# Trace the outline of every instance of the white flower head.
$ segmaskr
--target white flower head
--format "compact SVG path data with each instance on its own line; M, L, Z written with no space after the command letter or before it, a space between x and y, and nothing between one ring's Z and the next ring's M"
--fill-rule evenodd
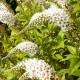
M13 54L15 54L19 52L24 53L25 53L29 54L33 56L34 55L38 52L38 46L34 43L30 41L26 41L19 43L17 46L10 50L8 55L2 59L5 59L9 57Z
M48 17L49 21L53 23L58 23L56 24L62 28L65 27L66 28L68 26L70 19L69 15L66 13L64 9L60 9L56 7L51 7L53 8L49 8L49 9L44 11L44 14Z
M35 59L31 59L23 61L22 63L17 65L18 66L13 67L14 72L15 70L19 70L21 68L22 70L22 66L25 71L25 73L18 79L20 80L24 80L28 78L36 79L43 80L50 80L53 75L55 71L53 70L52 69L49 64L48 64L43 60L38 60L34 58ZM24 68L24 66L25 66L25 67Z
M62 27L60 28L64 30L65 31L69 31L66 29L71 29L66 27L71 26L69 25L70 19L69 13L68 15L67 12L63 9L58 8L55 4L54 4L50 6L50 8L46 9L42 12L34 14L31 19L28 25L28 27L31 26L29 27L33 27L37 25L37 24L41 24L45 22L46 21L48 21L52 23L56 23L59 27Z
M26 42L22 42L18 44L15 48L15 49L20 51L24 53L36 54L38 49L38 47L35 43L28 41L24 41Z
M14 25L15 21L13 14L9 12L9 11L6 6L2 3L0 1L0 22L4 23L8 25Z
M38 50L38 46L34 43L30 41L25 41L18 44L18 45L9 51L10 54L14 54L18 52L19 51L23 53L27 53L32 55L36 54Z

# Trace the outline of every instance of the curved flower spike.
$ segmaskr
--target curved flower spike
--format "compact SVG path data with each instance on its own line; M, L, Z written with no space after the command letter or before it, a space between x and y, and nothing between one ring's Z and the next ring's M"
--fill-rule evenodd
M28 27L33 27L37 25L37 24L41 24L45 22L46 21L48 21L52 23L55 23L64 30L66 31L67 29L67 27L71 26L69 25L70 17L66 12L64 9L61 9L59 8L55 5L51 5L51 7L40 13L37 13L33 15L28 25Z
M18 52L27 53L31 54L32 55L36 54L38 49L38 47L35 43L28 41L24 41L26 42L22 42L17 45L17 46L10 50L8 55L2 59L5 59L11 56L11 54L14 54Z
M0 22L4 23L8 25L14 25L15 21L14 16L8 9L3 2L0 1Z
M50 80L52 78L55 71L53 70L52 69L49 64L48 64L43 60L38 60L36 58L32 59L26 60L22 62L14 67L12 69L13 73L15 70L15 72L20 70L21 69L25 70L25 71L21 77L20 76L19 80L24 80L28 78L34 79L45 80Z
M66 10L60 8L59 9L57 5L53 4L52 5L51 3L50 8L46 9L42 12L37 13L32 16L29 23L23 30L18 33L19 34L24 33L27 29L27 28L31 29L38 25L39 24L43 24L45 22L56 23L59 27L65 31L68 31L72 29L71 27L70 20L70 16L66 11Z

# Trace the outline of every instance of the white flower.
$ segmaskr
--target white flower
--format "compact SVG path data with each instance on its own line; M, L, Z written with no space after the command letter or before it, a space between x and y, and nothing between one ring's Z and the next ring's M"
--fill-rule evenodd
M0 22L4 23L8 25L14 25L14 21L15 22L13 14L9 12L9 11L6 6L2 3L0 1Z
M65 28L65 30L68 25L70 20L70 19L69 15L63 10L65 9L61 9L54 7L50 8L49 9L44 11L44 14L48 17L49 21L53 23L58 23L56 24L62 28Z
M17 46L10 50L7 56L2 59L5 59L9 57L13 54L15 54L19 52L24 53L30 54L31 55L35 55L36 54L38 50L38 46L34 43L29 41L24 41L26 42L22 42L17 45Z
M70 28L66 28L69 26L70 27L69 23L70 19L70 17L64 9L61 9L59 8L54 4L50 6L50 8L44 10L43 12L34 14L31 19L28 25L28 27L31 26L29 27L33 27L37 25L37 24L41 24L45 22L45 21L49 21L50 22L55 23L65 31Z
M24 41L26 42L22 42L18 44L15 48L15 50L20 51L24 53L36 54L38 49L38 47L35 43L28 41Z
M29 41L25 41L18 44L18 45L9 51L9 54L13 54L14 52L14 54L20 51L20 52L24 53L28 53L32 55L33 55L37 53L38 47L35 43Z
M22 62L21 64L19 64L18 65L12 68L13 71L15 71L15 70L20 70L20 69L23 69L21 67L23 67L24 70L25 70L25 73L19 78L19 80L24 80L28 78L32 78L32 79L39 79L39 80L50 80L51 77L53 76L52 73L54 73L56 71L52 70L52 68L50 67L51 66L46 63L44 60L38 60L34 58L34 59L29 59L29 60L26 60ZM25 67L25 68L24 68Z

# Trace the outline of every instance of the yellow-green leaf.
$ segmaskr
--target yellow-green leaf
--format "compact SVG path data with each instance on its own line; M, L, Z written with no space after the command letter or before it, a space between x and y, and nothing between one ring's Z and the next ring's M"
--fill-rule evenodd
M76 54L76 49L72 46L67 46L68 50L72 53L70 54Z

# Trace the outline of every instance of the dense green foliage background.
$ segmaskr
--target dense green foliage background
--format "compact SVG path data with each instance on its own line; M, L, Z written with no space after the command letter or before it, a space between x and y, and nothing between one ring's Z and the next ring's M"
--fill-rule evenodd
M42 10L41 6L35 3L34 4L30 4L30 3L25 7L19 4L19 6L15 0L6 0L6 1L11 7L14 11L16 15L17 13L17 12L21 13L17 16L16 17L16 22L15 26L9 26L5 25L2 28L3 24L1 22L0 25L0 58L0 80L18 80L19 76L14 75L16 74L11 74L10 69L15 65L21 61L27 59L35 57L41 59L43 59L48 63L57 71L56 74L60 80L80 80L80 1L78 0L71 0L70 4L70 8L68 9L71 16L71 22L73 25L73 29L71 31L65 32L59 28L56 24L46 23L45 23L41 25L37 25L35 28L31 29L27 29L24 33L20 34L19 33L28 23L32 15L37 12ZM7 52L19 43L26 40L28 40L36 43L39 47L38 55L37 53L35 56L31 56L26 54L17 53L17 54L11 56L9 59L3 60L1 59L4 57L9 53Z

